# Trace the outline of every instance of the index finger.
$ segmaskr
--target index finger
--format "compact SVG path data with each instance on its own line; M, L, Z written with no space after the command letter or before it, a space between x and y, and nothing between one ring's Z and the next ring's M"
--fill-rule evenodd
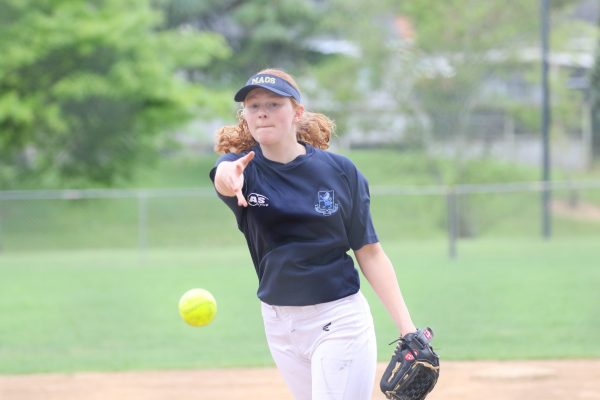
M255 153L254 151L250 151L249 153L239 159L238 160L242 167L245 168L246 168L249 163L251 162L255 155Z

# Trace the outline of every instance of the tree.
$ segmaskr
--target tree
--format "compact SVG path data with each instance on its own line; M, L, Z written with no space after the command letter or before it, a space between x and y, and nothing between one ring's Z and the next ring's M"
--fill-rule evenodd
M373 136L396 129L398 140L405 142L408 134L412 143L420 138L426 148L436 139L467 142L474 112L488 107L490 100L482 96L481 82L513 73L515 68L523 68L510 63L516 49L537 42L537 20L530 15L537 15L536 3L512 0L510 4L467 0L406 2L384 1L376 4L342 0L333 2L326 21L328 31L346 39L356 46L356 54L349 56L339 55L311 71L319 78L319 88L329 89L321 103L329 105L338 122L347 132L357 126L359 130L370 129ZM506 63L491 63L490 57L502 57ZM353 15L362 15L350 24Z
M201 68L215 59L226 57L229 50L219 34L160 30L161 14L152 8L148 0L108 0L104 1L70 0L4 0L0 6L0 141L0 187L9 187L16 182L33 181L51 177L65 185L111 184L128 177L135 164L154 158L160 134L187 121L201 107L210 107L208 92L198 85L191 85L176 73L183 68Z
M276 2L269 0L242 1L238 0L207 0L201 1L179 0L156 0L157 4L164 10L166 17L164 26L168 28L178 28L185 27L201 32L214 32L223 36L234 53L233 57L219 60L211 65L209 73L203 75L191 74L201 81L209 79L213 84L230 85L232 81L238 82L261 69L269 67L279 67L298 74L305 66L320 62L325 56L311 45L311 40L320 35L319 22L327 17L318 1L309 0L280 0Z

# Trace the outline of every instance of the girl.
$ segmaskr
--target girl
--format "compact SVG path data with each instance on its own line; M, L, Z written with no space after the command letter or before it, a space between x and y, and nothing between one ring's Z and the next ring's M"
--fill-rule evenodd
M402 296L392 264L379 243L370 215L370 198L367 180L346 157L326 151L334 127L332 121L324 115L305 111L298 86L290 75L278 69L266 69L251 77L235 95L234 100L242 103L238 125L222 127L217 134L216 151L222 154L210 174L218 195L234 213L240 231L244 234L258 278L258 292L267 340L274 361L295 398L299 400L351 399L364 400L371 399L376 369L376 343L373 322L369 306L360 290L359 275L348 252L351 248L362 272L381 300L403 336L416 330Z

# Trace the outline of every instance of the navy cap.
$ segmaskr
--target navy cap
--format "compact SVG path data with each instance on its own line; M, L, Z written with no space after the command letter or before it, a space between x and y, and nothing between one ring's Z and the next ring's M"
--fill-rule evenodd
M244 87L238 90L233 99L238 102L242 102L250 91L257 88L263 88L281 96L290 97L294 98L296 101L301 102L301 96L298 90L286 80L274 75L268 74L257 74L249 78Z

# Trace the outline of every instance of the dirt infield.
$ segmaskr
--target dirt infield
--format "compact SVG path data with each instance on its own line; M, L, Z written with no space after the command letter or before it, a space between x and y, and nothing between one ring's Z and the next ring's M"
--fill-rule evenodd
M136 372L112 373L47 374L18 376L0 376L0 399L5 400L169 400L214 400L231 399L282 400L292 399L276 370L272 369L225 369L217 370ZM556 400L600 399L600 360L585 361L573 360L566 361L474 362L446 362L442 364L442 371L438 385L427 400L511 400L533 399ZM376 389L372 399L385 399ZM380 377L384 366L380 364L378 373Z

